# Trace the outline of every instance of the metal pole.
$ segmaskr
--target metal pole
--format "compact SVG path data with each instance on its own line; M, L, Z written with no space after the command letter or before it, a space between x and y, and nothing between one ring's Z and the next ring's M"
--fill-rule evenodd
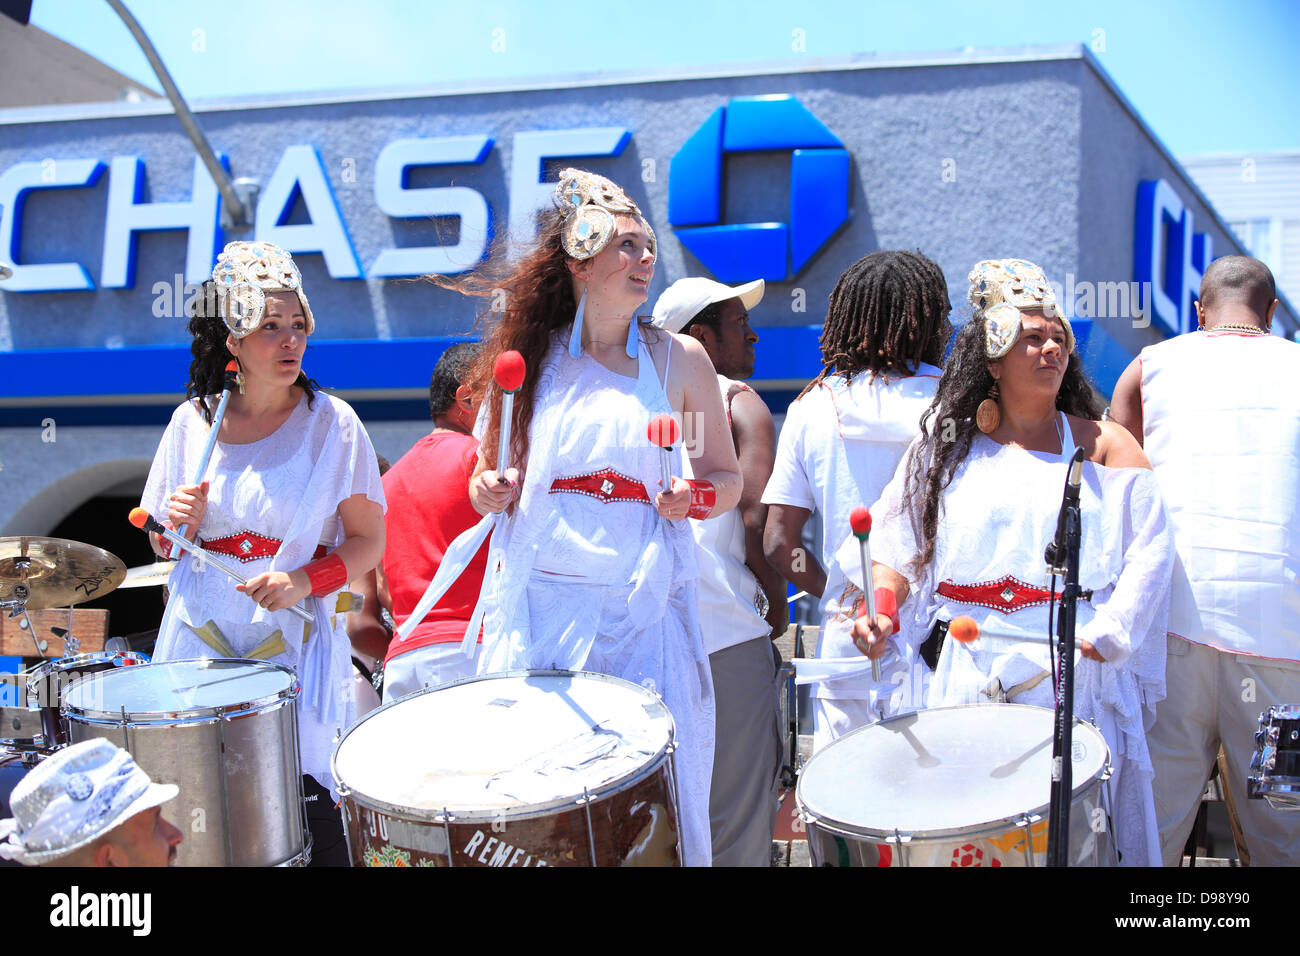
M219 190L232 225L238 228L248 228L252 223L247 209L241 200L169 73L147 35L121 0L106 0L123 21L139 45L161 83L178 119Z

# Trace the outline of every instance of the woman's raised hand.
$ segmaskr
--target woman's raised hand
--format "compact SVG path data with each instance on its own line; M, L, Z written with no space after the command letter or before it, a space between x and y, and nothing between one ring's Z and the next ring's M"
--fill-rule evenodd
M502 477L496 470L485 470L474 475L469 484L469 493L471 504L480 515L499 513L505 510L516 496L520 474L516 468L508 468Z
M682 520L686 518L691 505L691 489L686 480L678 476L673 476L671 490L666 493L662 491L655 496L655 508L662 517L672 520Z
M170 496L168 504L168 520L173 528L178 528L183 525L187 526L186 537L194 541L206 511L209 486L208 480L198 485L181 486Z

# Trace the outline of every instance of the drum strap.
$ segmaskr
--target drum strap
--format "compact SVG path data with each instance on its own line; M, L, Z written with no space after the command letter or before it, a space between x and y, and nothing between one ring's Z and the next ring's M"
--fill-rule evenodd
M238 657L220 630L211 619L210 620L204 624L193 629L196 635L214 650L223 658L231 659Z
M267 660L284 652L287 648L281 630L278 629L246 654L247 658L263 660Z
M268 660L287 651L288 647L284 640L282 631L278 629L244 655L238 655L214 621L210 620L203 625L193 629L197 636L224 658L236 658ZM303 633L303 644L307 642L311 634L312 624L304 622Z

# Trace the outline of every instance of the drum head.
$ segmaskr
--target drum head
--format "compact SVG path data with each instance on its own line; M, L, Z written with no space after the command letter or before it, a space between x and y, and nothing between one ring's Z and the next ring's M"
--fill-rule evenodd
M360 803L381 811L400 810L409 816L442 819L444 808L461 821L490 820L570 806L586 792L593 796L622 787L654 769L671 748L674 722L658 695L626 681L604 675L553 671L520 672L466 679L405 697L371 713L346 733L333 754L333 771L340 788Z
M1014 823L1023 813L1045 815L1049 806L1054 715L1051 710L1027 705L987 704L926 710L893 718L846 735L816 754L802 771L797 788L798 804L822 826L884 840L897 832L919 839L983 831L992 823ZM1073 729L1072 785L1076 793L1086 788L1110 762L1105 738L1092 726L1076 720Z
M68 716L96 719L120 720L123 712L133 721L166 720L176 715L205 716L243 710L257 710L277 700L298 695L298 681L293 671L280 665L262 661L213 659L149 664L114 669L85 677L72 684L63 699Z

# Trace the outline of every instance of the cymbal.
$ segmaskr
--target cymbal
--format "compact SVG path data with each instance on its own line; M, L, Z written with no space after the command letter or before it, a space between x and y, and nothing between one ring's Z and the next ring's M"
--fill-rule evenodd
M107 595L121 584L126 574L125 564L111 553L88 544L62 539L23 536L0 538L0 601L18 601L17 589L26 586L28 593L25 606L30 610L72 606Z
M119 587L124 588L138 588L167 585L171 571L176 567L177 561L160 561L153 564L130 568L126 572L125 579Z

